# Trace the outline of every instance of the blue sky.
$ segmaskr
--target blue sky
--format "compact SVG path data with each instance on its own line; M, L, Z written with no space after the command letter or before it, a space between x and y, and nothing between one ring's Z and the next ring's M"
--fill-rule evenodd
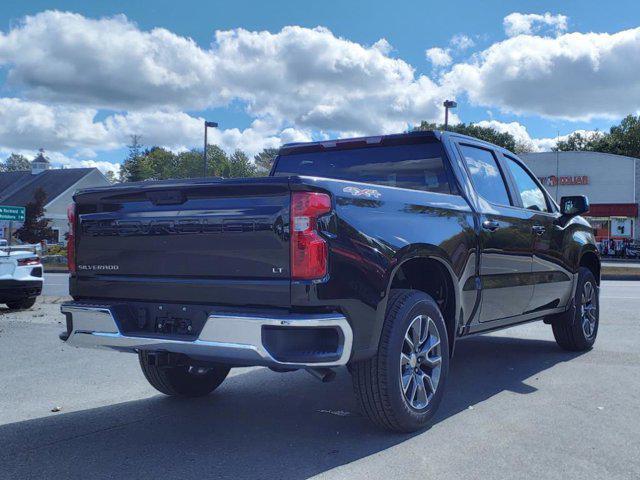
M611 61L612 74L603 79L598 63L592 83L579 86L587 93L575 93L561 78L541 77L548 80L517 83L518 77L503 87L498 84L494 90L513 88L513 92L492 91L491 84L478 89L468 84L478 71L460 68L445 82L442 78L459 64L473 63L474 56L507 40L503 19L512 13L567 16L563 27L530 20L531 31L519 33L536 37L538 43L523 38L517 48L556 48L543 43L544 37L554 41L571 33L612 35L639 27L640 1L610 1L604 9L602 2L578 1L442 2L420 1L407 2L361 1L334 1L312 2L290 1L259 2L247 1L115 1L105 2L4 0L0 15L0 29L6 41L13 30L19 29L26 15L41 15L50 9L81 14L81 20L98 20L124 14L128 23L144 34L160 27L179 38L192 38L201 51L210 52L215 32L242 29L250 32L267 30L276 36L287 25L306 28L299 36L303 44L307 30L319 26L329 29L330 35L369 49L382 38L391 46L382 48L385 58L401 60L418 77L422 75L439 87L446 84L458 101L457 117L464 122L496 121L507 125L517 121L532 139L546 139L578 130L606 129L623 115L625 101L620 98L622 88L611 80L618 66ZM243 147L242 141L248 142L249 150L271 145L278 139L373 133L377 127L386 131L400 125L404 107L408 126L420 118L435 120L435 94L424 100L424 105L401 106L398 116L386 122L361 124L349 120L338 110L363 108L363 115L386 116L390 110L368 106L381 99L367 100L380 85L348 104L338 107L321 95L300 112L285 99L275 106L270 100L253 98L251 83L234 93L201 103L194 99L202 89L174 104L165 100L177 91L172 88L140 101L135 96L145 88L143 83L136 91L116 92L108 98L100 93L88 92L78 99L62 77L53 84L30 71L28 65L19 63L23 49L38 51L37 41L26 32L4 57L0 35L0 97L16 100L10 106L28 119L40 106L55 109L54 132L47 132L49 150L59 161L74 164L82 160L118 162L125 152L123 139L136 128L143 138L162 144L163 132L145 132L146 116L153 110L165 112L164 123L169 124L166 111L217 120L223 129L239 129L220 139L226 148ZM67 67L75 61L73 52L52 51L51 56L38 59L46 65L48 78L58 76L60 65ZM38 140L36 133L10 132L26 136L22 141L7 141L0 132L0 152L36 150L27 145ZM550 68L543 53L539 55L537 68L565 71L572 48L565 45L569 53L549 53ZM83 118L96 124L86 139L60 140ZM198 147L194 127L185 128L184 138L166 138L168 148ZM441 48L451 59L446 65L434 66L424 52L433 47ZM629 88L628 113L636 113L640 107L637 83ZM450 42L455 35L463 35L474 43L470 48L456 49ZM558 107L532 107L533 99L539 96L542 104L556 94ZM122 76L101 87L116 90L132 79ZM570 58L580 80L590 75L581 71L583 59ZM322 81L305 80L321 89L331 89L331 84L321 71ZM77 69L88 66L96 76L102 67L80 58ZM498 70L484 74L480 82L491 82L500 71L498 55ZM179 51L169 61L183 75ZM591 87L598 106L586 108ZM274 124L267 128L254 126L256 119ZM634 38L625 38L632 53L637 45ZM64 18L46 17L42 22L66 22ZM109 55L109 36L105 35L105 57ZM393 94L390 100L402 103L408 100ZM532 73L523 68L522 78L529 80ZM81 108L95 111L79 118ZM210 88L226 90L215 81ZM316 122L319 108L325 116ZM606 53L609 46L604 43L599 47ZM77 43L79 58L84 45ZM129 132L114 133L119 126ZM639 65L632 62L628 66L632 71ZM531 91L530 100L521 98ZM112 123L101 125L115 115ZM337 115L326 114L327 107ZM246 75L257 75L255 69ZM614 106L607 111L608 101ZM266 143L258 138L269 137Z

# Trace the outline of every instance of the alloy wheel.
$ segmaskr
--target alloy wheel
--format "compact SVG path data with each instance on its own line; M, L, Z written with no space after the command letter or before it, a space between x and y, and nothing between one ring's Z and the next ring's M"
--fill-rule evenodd
M400 362L400 382L404 397L411 408L421 410L427 407L437 389L440 379L442 360L440 335L434 321L428 315L419 315L412 320L404 336Z
M596 290L593 284L589 281L583 285L581 296L581 305L580 307L582 328L586 338L590 339L595 333L597 318L597 307Z

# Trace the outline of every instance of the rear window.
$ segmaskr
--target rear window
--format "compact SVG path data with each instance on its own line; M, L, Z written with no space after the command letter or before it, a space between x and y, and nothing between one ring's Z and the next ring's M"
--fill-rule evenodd
M274 176L289 176L293 175L316 176L419 190L441 193L451 193L448 177L444 166L444 152L439 142L408 145L378 146L340 150L329 150L320 152L297 153L278 157Z

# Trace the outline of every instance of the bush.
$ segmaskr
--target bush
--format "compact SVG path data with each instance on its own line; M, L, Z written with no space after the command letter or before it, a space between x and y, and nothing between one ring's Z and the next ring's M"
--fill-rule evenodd
M47 247L47 251L46 254L49 255L61 255L66 257L67 253L66 247L59 245L52 245Z

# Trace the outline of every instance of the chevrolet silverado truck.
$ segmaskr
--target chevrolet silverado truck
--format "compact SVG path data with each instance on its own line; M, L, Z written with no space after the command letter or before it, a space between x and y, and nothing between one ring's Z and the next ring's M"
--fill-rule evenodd
M455 344L461 338L536 320L550 324L560 348L585 351L593 346L598 330L600 261L592 229L580 215L589 209L586 197L563 197L558 206L518 157L503 148L455 133L435 131L284 145L268 177L241 179L198 179L131 183L79 191L69 209L69 260L71 301L62 306L67 328L59 337L71 345L137 353L143 374L153 387L167 395L198 396L209 394L221 384L233 366L266 366L278 372L305 369L321 380L330 380L340 365L349 368L359 406L373 422L391 431L410 432L428 425L442 399Z

